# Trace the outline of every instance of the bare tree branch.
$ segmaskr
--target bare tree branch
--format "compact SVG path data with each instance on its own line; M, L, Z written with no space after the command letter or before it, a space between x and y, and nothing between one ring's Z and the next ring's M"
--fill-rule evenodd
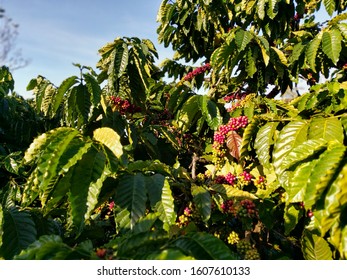
M16 40L19 33L18 32L19 25L14 22L10 17L6 16L4 9L0 7L0 65L5 65L9 67L11 71L28 66L29 60L23 58L22 54L20 49L16 48Z

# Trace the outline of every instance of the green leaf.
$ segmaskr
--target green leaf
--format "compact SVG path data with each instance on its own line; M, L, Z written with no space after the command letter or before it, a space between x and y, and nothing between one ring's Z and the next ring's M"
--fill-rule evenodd
M187 255L183 254L181 250L173 249L166 249L158 252L152 253L145 258L148 260L194 260L194 258L190 256L185 256Z
M334 10L335 12L335 6L336 8L335 3L336 3L335 0L323 0L324 5L326 10L330 17L331 15L332 17Z
M69 89L78 82L78 80L77 76L71 76L63 81L60 85L57 90L57 95L56 93L52 109L52 113L55 114L57 111L63 100L64 96Z
M111 73L117 77L115 78L120 78L123 74L127 67L128 63L129 56L128 47L126 43L122 43L118 45L117 46L114 51L115 52L114 57L113 65L112 69L113 73Z
M91 100L94 107L98 107L101 101L101 97L102 91L99 84L94 76L89 73L82 74L87 88L91 96Z
M268 6L267 15L271 18L269 19L274 19L278 13L277 0L268 0Z
M254 137L255 139L255 135L259 128L259 119L257 118L252 118L252 119L248 124L245 129L243 133L241 146L240 149L240 158L242 159L247 155L249 151L247 150L251 149L250 144Z
M119 244L117 252L117 256L123 259L139 259L146 258L146 255L150 254L153 250L157 250L168 241L167 233L163 233L162 231L156 231L143 232L136 234L131 235L128 237L123 239Z
M155 175L145 177L145 182L148 195L150 203L152 209L154 209L156 205L159 201L161 201L163 187L165 183L165 178L166 177L161 174L153 174Z
M285 230L285 235L289 235L292 230L294 229L302 215L302 210L301 212L292 205L287 205L284 212L284 218L285 224L284 222Z
M302 54L305 50L306 49L306 45L302 44L302 42L298 42L300 43L295 44L293 48L293 50L289 59L291 63L293 63L299 59Z
M170 227L171 226L175 224L176 218L176 213L174 207L174 201L171 190L170 185L167 179L165 179L164 184L162 191L161 197L161 201L157 203L156 207L156 211L157 211L159 215L159 219L164 223L163 228L167 231L169 231Z
M232 199L236 198L237 199L250 199L252 200L257 199L257 196L247 191L242 190L238 189L233 186L224 184L216 184L210 187L210 188L214 191L227 196L227 198Z
M302 161L306 160L312 156L320 152L326 148L327 146L327 142L326 140L322 138L318 138L317 140L308 140L294 148L289 152L285 158L282 163L282 168L284 169L288 169L294 165Z
M276 173L279 177L280 184L286 179L281 177L281 174L284 170L282 164L283 161L289 152L294 148L301 144L307 140L308 122L303 120L298 120L300 121L295 121L291 122L285 126L280 132L276 140L274 145L273 158L273 165L275 169Z
M332 253L328 243L325 239L317 235L313 234L306 230L301 241L302 245L302 251L305 259L308 260L332 260Z
M308 64L311 68L313 72L316 72L316 62L318 50L320 46L322 39L323 32L319 32L314 38L308 45L308 46L306 49L306 59Z
M330 185L329 189L326 194L324 202L324 215L321 221L321 233L323 237L326 232L330 229L333 223L336 222L342 213L344 205L347 203L347 188L345 187L347 183L347 165L345 165L339 173L335 181Z
M158 217L157 213L149 213L149 214L139 219L139 220L136 224L133 229L133 233L136 234L143 232L147 232L150 231L154 224L158 219Z
M63 243L61 237L56 235L45 235L40 237L40 239L31 244L28 248L15 257L16 260L61 260L65 259L72 249Z
M212 130L216 130L221 124L222 122L222 118L219 111L218 107L215 102L214 102L206 95L204 95L199 98L201 111L207 122L207 123Z
M255 57L254 59L253 54L252 48L247 51L247 55L246 57L247 61L246 66L246 70L249 77L253 77L257 70Z
M256 37L256 39L257 42L259 47L260 47L263 58L263 60L266 67L269 64L270 58L269 52L270 48L269 43L266 38L264 38L263 36L260 36ZM259 1L262 2L263 0Z
M71 207L71 216L73 224L76 226L79 232L83 229L84 223L90 216L91 211L93 211L98 202L98 198L103 182L106 178L106 158L103 152L99 151L95 148L91 148L88 152L84 154L81 160L73 167L70 183L71 185L68 199Z
M338 141L339 143L343 143L344 139L344 132L343 127L340 120L339 119L335 117L330 117L332 118L313 118L310 123L308 133L308 138L311 139L324 139L327 141Z
M208 190L204 187L193 184L191 188L191 192L193 197L193 201L199 212L203 222L207 222L210 218L211 214L211 196Z
M115 156L119 158L121 157L123 153L123 149L122 145L120 141L120 136L112 129L108 127L97 128L93 133L93 138L97 141L103 144L113 152Z
M62 127L51 131L51 137L39 137L31 146L27 155L28 160L32 158L32 154L39 148L34 146L37 145L45 149L42 149L38 161L37 166L30 175L28 179L25 187L22 201L24 205L28 205L39 195L42 203L44 206L48 194L53 188L59 175L60 170L57 170L62 156L72 141L79 133L77 130L70 128ZM49 143L46 143L47 139L51 139Z
M335 28L323 32L322 41L322 49L325 54L330 58L335 65L336 65L340 58L340 53L342 49L342 45L341 44L342 38L341 34L339 30ZM333 0L331 1L334 2Z
M145 212L147 199L146 191L146 187L145 176L141 173L137 173L133 175L129 174L125 175L120 178L118 185L116 189L115 199L115 203L123 209L127 209L129 212L131 221L130 225L130 229L132 229L138 220L143 217Z
M337 171L337 169L345 153L346 149L347 148L343 145L335 142L331 142L325 152L321 154L312 172L311 176L308 176L308 183L304 201L306 206L308 210L313 206L320 197L327 187L330 181L333 177Z
M201 99L204 97L201 95L194 95L189 98L185 103L180 111L177 115L177 120L181 125L183 130L185 130L191 127L196 121L199 116L200 109L199 104L201 104Z
M271 50L275 51L275 52L277 55L280 61L283 65L287 66L288 62L286 57L284 53L282 51L275 47L271 47Z
M0 249L0 254L6 259L11 259L17 254L28 247L32 243L36 240L37 231L36 230L35 225L29 213L25 211L19 211L16 207L11 207L8 209L3 209L2 240L2 245Z
M232 252L223 241L207 233L201 232L197 232L195 233L189 233L176 239L174 245L181 250L187 255L192 256L196 259L205 260L235 260L239 258Z
M347 39L347 23L342 22L344 23L339 23L337 26L337 27L340 31L345 40Z
M264 0L261 0L257 1L257 12L259 19L263 20L265 16L265 10L266 2L268 1Z
M275 132L278 125L278 122L269 122L260 128L256 136L254 147L256 151L259 161L264 167L268 168L270 167L271 159L271 153L270 153L272 145L274 144Z
M235 36L235 41L237 46L239 50L239 52L243 51L251 41L253 39L253 35L251 32L243 30L244 29L240 29L236 31Z

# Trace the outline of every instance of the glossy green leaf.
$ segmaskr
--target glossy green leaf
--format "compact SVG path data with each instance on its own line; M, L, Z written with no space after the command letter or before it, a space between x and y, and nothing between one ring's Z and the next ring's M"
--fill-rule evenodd
M91 101L94 107L98 107L99 105L100 104L102 91L100 86L98 82L94 76L89 73L85 73L83 76L84 80L86 84L87 89L91 96Z
M116 132L112 129L108 127L97 128L93 133L93 138L97 141L103 144L113 152L115 156L119 158L121 157L123 153L123 149L122 145L120 141L120 137L117 132Z
M142 232L137 234L130 235L128 238L124 238L118 247L117 254L120 257L124 259L139 259L138 255L139 256L144 256L151 253L153 250L157 251L160 247L160 246L165 244L168 240L167 234L160 231L150 231L146 232Z
M252 33L250 31L246 31L242 29L240 29L236 31L235 36L235 41L238 48L239 52L243 51L251 41L253 37Z
M268 1L264 0L261 0L257 1L257 12L259 19L263 20L265 17L265 12L266 2Z
M193 184L191 188L191 192L193 197L193 201L199 212L203 222L207 222L210 218L211 214L211 196L208 190L202 186L200 186Z
M257 133L254 145L259 161L264 167L269 168L271 163L271 155L270 150L272 147L275 141L275 132L278 125L278 123L276 122L269 122L267 123L261 127Z
M145 182L148 195L152 210L153 209L154 209L156 205L159 201L161 201L163 187L165 183L165 176L157 173L151 176L146 176L145 178Z
M286 169L288 169L294 165L309 158L327 148L327 142L326 140L322 138L318 138L317 140L308 140L292 149L287 155L283 161L281 167L281 168Z
M283 65L287 66L288 62L288 61L284 53L279 49L275 47L271 47L271 51L272 49L277 55L279 60ZM274 1L276 0L272 0Z
M316 62L318 51L319 48L321 44L322 38L323 33L321 32L315 36L313 40L309 43L305 53L306 55L307 62L311 68L313 72L316 72Z
M276 172L279 176L284 170L282 164L285 158L290 151L294 148L298 146L307 140L308 122L303 120L298 121L294 121L287 124L280 132L276 140L274 145L273 156L273 164Z
M186 256L181 250L175 249L166 249L158 252L152 253L145 258L148 260L193 260L195 259L191 256Z
M292 205L287 205L284 212L284 225L285 229L284 233L287 235L289 235L291 231L295 228L298 222L302 215L302 211L301 211L297 209Z
M77 76L72 76L70 77L65 79L60 85L57 90L57 93L55 97L53 105L52 112L54 114L56 113L59 107L62 103L65 95L68 90L77 83L78 83L78 79Z
M28 248L15 257L16 260L61 260L65 259L72 250L67 245L63 243L61 237L56 235L48 236L50 235L45 235L40 237L40 239L31 244Z
M3 209L2 240L2 245L0 249L0 255L6 259L12 259L15 255L20 253L24 249L25 249L32 243L36 240L37 231L36 230L35 225L29 213L25 211L20 211L15 207L11 207L8 209Z
M115 199L115 203L120 206L120 207L129 211L130 215L131 222L130 227L132 229L138 220L144 215L146 207L147 198L146 191L146 187L145 176L141 173L137 173L133 175L130 174L122 176L119 181L118 185L116 189Z
M114 58L114 62L113 60L111 71L109 68L109 73L110 71L114 72L112 74L116 76L116 78L120 78L123 74L127 67L128 63L129 56L128 47L126 43L121 43L115 48L114 53L115 51Z
M276 0L268 0L268 4L267 15L272 19L274 19L278 13L277 2Z
M178 122L182 125L182 129L187 129L191 127L197 119L199 115L200 109L199 111L200 107L199 104L201 104L201 99L204 97L200 95L194 95L187 100L178 114L177 117Z
M243 133L241 146L240 149L240 158L243 159L248 154L251 144L252 141L255 137L255 135L259 128L259 119L255 118L253 118L248 124L245 129Z
M332 16L334 11L335 11L336 4L334 3L336 3L335 0L323 0L324 5L327 12L330 16Z
M346 41L347 37L347 23L341 22L343 23L339 23L337 26L337 27Z
M171 226L175 224L176 218L176 213L174 207L174 197L173 199L171 188L169 183L167 179L165 179L164 184L162 191L161 197L161 201L157 203L156 207L156 211L157 211L159 215L159 219L164 223L163 228L167 231L169 231L170 227Z
M340 258L343 260L347 260L347 225L342 223L335 223L331 230L330 235L329 242L338 250L340 254Z
M234 260L238 259L237 255L231 251L223 241L207 233L201 232L194 233L189 233L176 239L174 245L181 250L187 255L192 256L196 259L205 260Z
M325 239L317 235L313 234L308 231L304 231L304 233L301 243L302 241L302 251L305 259L308 260L332 260L332 253L328 243Z
M320 197L327 187L330 181L335 174L340 163L344 156L346 149L344 145L333 142L328 146L328 149L322 154L320 156L308 180L308 183L304 201L306 209L310 209Z
M106 178L106 158L103 152L93 148L84 154L81 160L74 166L70 180L70 190L68 200L70 204L72 222L77 228L79 232L83 229L85 220L89 218L91 211L93 211L98 202L98 198L103 182Z
M154 224L158 219L158 217L157 213L149 213L149 214L139 219L133 229L133 233L136 234L143 232L147 232L150 231Z
M206 95L204 95L199 98L201 111L209 126L212 130L216 130L221 124L222 122L222 118L220 114L219 109L215 102L214 102Z
M308 138L311 139L324 139L327 141L337 141L341 143L343 143L344 139L344 132L343 127L340 120L339 119L335 117L330 117L332 118L313 118L310 123L308 133Z
M333 28L333 29L325 31L323 34L322 39L322 49L325 54L332 60L332 62L336 65L340 58L340 53L342 49L342 45L341 44L342 38L341 34L339 30L335 28ZM334 2L333 0L330 1Z
M233 186L224 184L216 184L212 186L211 185L211 189L216 192L223 194L227 196L227 198L234 199L234 198L239 199L250 199L252 200L257 199L257 196L247 191L241 190Z
M58 167L60 159L71 142L79 133L77 130L71 128L61 127L51 132L51 137L40 137L34 142L30 148L26 158L30 160L37 149L36 144L42 148L40 156L36 167L30 175L24 190L23 199L23 205L28 205L39 195L44 206L44 204L50 191L51 191L58 178L59 172ZM45 144L46 139L50 139L50 143Z

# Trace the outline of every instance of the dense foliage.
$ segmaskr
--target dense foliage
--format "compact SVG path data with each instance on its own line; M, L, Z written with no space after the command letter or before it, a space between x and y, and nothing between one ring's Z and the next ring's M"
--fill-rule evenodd
M15 94L13 77L6 66L0 70L0 258L8 259L347 259L347 163L346 159L347 113L346 47L347 37L345 1L325 0L298 1L280 0L163 0L158 13L158 26L159 41L175 50L174 58L156 66L157 52L151 40L135 38L118 38L101 48L97 69L76 64L77 75L66 78L58 87L42 76L30 80L27 89L33 91L35 100L25 100ZM283 98L300 80L308 83L310 91L289 101ZM315 15L321 5L331 17L327 22L316 22ZM205 94L196 93L203 86ZM327 81L320 82L322 75Z

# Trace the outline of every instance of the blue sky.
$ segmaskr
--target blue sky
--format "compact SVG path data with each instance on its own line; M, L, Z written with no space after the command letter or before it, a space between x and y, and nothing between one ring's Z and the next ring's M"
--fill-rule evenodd
M26 92L26 87L30 80L38 75L42 75L58 86L67 77L78 74L78 69L71 63L80 63L94 68L99 58L97 51L106 43L123 36L144 38L152 40L159 52L159 62L172 55L172 51L161 46L157 41L156 30L158 26L156 19L161 0L102 0L98 1L92 0L0 0L0 5L6 10L6 14L19 24L19 35L17 39L17 47L22 49L23 57L30 59L30 64L24 68L13 71L15 82L15 90L24 97L32 97L31 92Z

